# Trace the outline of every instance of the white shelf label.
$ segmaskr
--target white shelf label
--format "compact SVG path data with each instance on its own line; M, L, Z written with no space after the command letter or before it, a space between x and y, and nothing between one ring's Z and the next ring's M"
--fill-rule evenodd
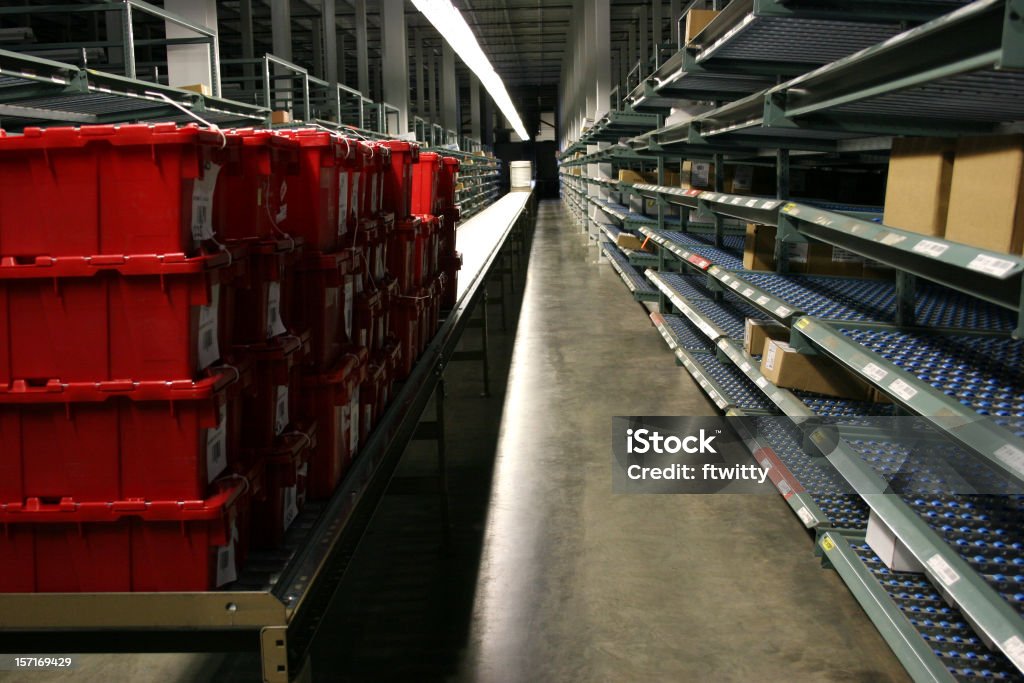
M797 513L804 525L809 528L813 526L815 522L814 516L813 515L806 506L803 506L797 510Z
M1024 642L1020 637L1015 635L1003 642L1002 649L1007 656L1018 669L1024 670Z
M882 381L888 374L889 372L873 363L869 363L863 367L863 373L875 381Z
M756 299L756 303L761 306L764 306L768 304L770 300L771 299L767 296L761 296Z
M880 237L880 242L886 245L891 246L898 244L906 240L906 236L886 231Z
M751 288L747 288L743 290L742 295L743 297L747 298L751 297L754 293L754 290Z
M788 316L792 311L791 309L785 306L778 306L775 310L776 314L782 317Z
M750 199L746 204L746 206L752 208L756 206L758 202L758 200L754 199Z
M948 250L950 245L929 240L921 240L911 248L914 252L923 254L935 258L939 257Z
M770 459L766 457L762 460L760 462L761 467L766 470L772 470L773 465Z
M978 254L972 261L967 264L967 267L975 271L1000 277L1004 276L1008 272L1013 269L1016 264L1012 261L1007 260L994 257L984 254Z
M994 455L1002 462L1018 472L1024 471L1024 452L1011 444L1006 444L995 451Z
M764 389L768 384L768 382L766 378L762 376L757 379L756 382L759 388Z
M745 362L740 365L741 370L745 373L749 372L752 368L750 364Z
M735 280L731 282L730 287L734 290L739 290L741 286L741 283L737 280Z
M775 392L771 394L770 399L774 404L780 405L783 401L783 396L781 392Z
M889 385L889 389L896 395L905 400L911 400L919 391L901 379L897 379Z
M792 489L791 485L784 478L778 482L777 489L784 495L791 493Z
M931 568L939 580L946 586L951 586L957 582L960 578L959 574L943 559L940 555L936 554L927 561L927 565Z

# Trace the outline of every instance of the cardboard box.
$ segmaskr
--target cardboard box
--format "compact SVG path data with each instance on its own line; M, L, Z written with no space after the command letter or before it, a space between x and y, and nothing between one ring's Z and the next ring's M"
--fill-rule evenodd
M789 328L773 320L762 320L751 318L746 318L744 332L744 350L751 355L757 355L763 353L765 342L769 339L784 341L789 341Z
M760 367L761 371L769 381L782 388L797 389L842 398L857 400L870 400L870 388L864 382L844 368L824 356L799 353L786 342L768 338L765 342Z
M945 238L954 241L1002 253L1021 254L1024 243L1024 192L1022 188L1024 175L1024 135L962 138L957 143L953 170Z
M682 162L681 171L680 186L687 189L713 190L715 181L715 171L714 164L709 161L697 161L686 160Z
M870 511L865 541L891 571L912 572L919 573L923 572L923 567L900 540L896 537L893 531L877 516L875 512Z
M775 271L775 260L774 253L776 238L776 227L749 223L746 229L744 248L743 267L748 270L763 271Z
M616 241L617 246L622 249L628 249L638 251L642 249L646 239L624 232L619 234Z
M927 235L942 237L945 233L953 168L955 144L952 140L940 138L897 138L893 142L889 165L885 199L883 224Z
M864 260L859 256L843 249L819 242L798 242L787 245L789 272L799 274L807 274L862 277L864 269ZM774 271L776 267L775 253L776 227L753 224L748 224L744 244L744 268L748 270L765 271Z
M210 98L212 94L211 86L201 83L199 84L195 84L180 86L174 86L180 89L197 93Z
M291 113L285 110L278 110L276 111L272 111L271 116L271 124L287 124L292 122Z
M691 9L687 12L685 24L685 39L684 44L689 45L693 40L720 12L715 10Z
M641 184L648 183L648 179L641 173L636 171L625 169L619 170L618 179L621 182L626 182L632 184Z

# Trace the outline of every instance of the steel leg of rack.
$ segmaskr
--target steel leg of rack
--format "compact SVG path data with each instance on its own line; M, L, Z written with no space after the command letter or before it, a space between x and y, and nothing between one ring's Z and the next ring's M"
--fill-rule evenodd
M482 330L482 344L481 349L468 351L457 351L452 354L451 361L481 361L484 388L481 396L490 397L489 373L488 332L488 315L487 311L489 300L488 292L485 288L479 307L480 318L471 320L467 324L467 328L478 328Z
M288 653L287 646L287 626L273 626L263 628L260 632L260 647L263 679L264 683L289 683Z

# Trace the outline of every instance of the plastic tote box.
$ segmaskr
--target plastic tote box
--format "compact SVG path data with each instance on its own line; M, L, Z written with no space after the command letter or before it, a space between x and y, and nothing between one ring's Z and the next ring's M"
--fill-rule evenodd
M460 166L460 162L456 159L452 157L443 157L440 169L437 196L436 210L430 213L443 213L453 209L455 205L455 189L458 182L458 174Z
M214 196L219 173L236 161L241 140L191 124L181 127L171 123L114 125L25 129L24 135L0 137L0 257L83 256L106 254L194 254L213 237Z
M288 331L286 323L290 320L296 271L303 253L301 240L289 238L250 243L248 276L236 290L235 323L233 334L234 342L238 344L253 344L265 341Z
M417 243L420 237L421 221L420 217L410 217L395 221L395 229L391 236L387 251L387 264L388 272L398 280L400 291L407 293L420 285L415 280L417 272L416 261L416 255Z
M266 472L262 499L254 505L250 543L253 548L275 548L284 544L285 534L303 508L307 497L309 476L309 460L317 442L317 428L315 424L309 427L297 430L278 439L272 448L253 455L263 463Z
M247 489L246 483L232 478L221 483L217 493L206 500L126 501L78 501L67 498L52 502L34 498L22 502L0 503L0 557L5 558L0 570L0 592L125 592L206 591L236 580L235 541L237 534L237 505Z
M326 371L336 362L344 346L351 344L354 337L355 281L352 266L352 249L332 254L311 252L304 255L296 273L291 315L286 324L293 329L308 330L311 334L311 351L305 364L321 372Z
M181 254L159 256L39 257L26 264L11 258L0 259L0 387L20 378L37 384L53 379L69 382L121 380L176 380L194 377L215 362L230 345L235 286L248 264L236 254L224 253L188 258Z
M438 198L438 189L440 178L441 157L435 152L421 152L417 163L413 164L411 212L415 214L437 214Z
M402 141L386 141L378 143L390 150L390 166L385 170L384 179L384 193L382 211L393 213L398 221L412 213L412 203L413 165L419 160L420 150L417 145Z
M270 448L278 437L285 433L303 415L298 412L302 363L308 351L309 341L308 336L283 335L263 344L236 346L233 352L234 359L251 364L253 375L253 391L243 395L243 419L245 427L242 434L242 446L248 449L261 449Z

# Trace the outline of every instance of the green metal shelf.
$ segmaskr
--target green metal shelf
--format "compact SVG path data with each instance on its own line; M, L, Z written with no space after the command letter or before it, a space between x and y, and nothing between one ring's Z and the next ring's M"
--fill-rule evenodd
M612 243L606 241L600 245L602 250L609 262L631 293L634 299L638 301L657 301L658 297L657 292L651 288L644 278L628 261L627 257Z
M1019 481L1024 482L1024 441L1002 427L887 360L844 335L830 323L808 316L796 320L792 328L793 342L799 346L799 337L804 338L811 343L810 349L819 351L853 371L911 412L930 420L955 439Z
M745 352L740 341L727 338L721 338L716 341L716 345L723 355L734 363L768 398L784 415L794 418L808 418L816 415L800 399L787 389L781 388L769 381L760 371L760 363Z

